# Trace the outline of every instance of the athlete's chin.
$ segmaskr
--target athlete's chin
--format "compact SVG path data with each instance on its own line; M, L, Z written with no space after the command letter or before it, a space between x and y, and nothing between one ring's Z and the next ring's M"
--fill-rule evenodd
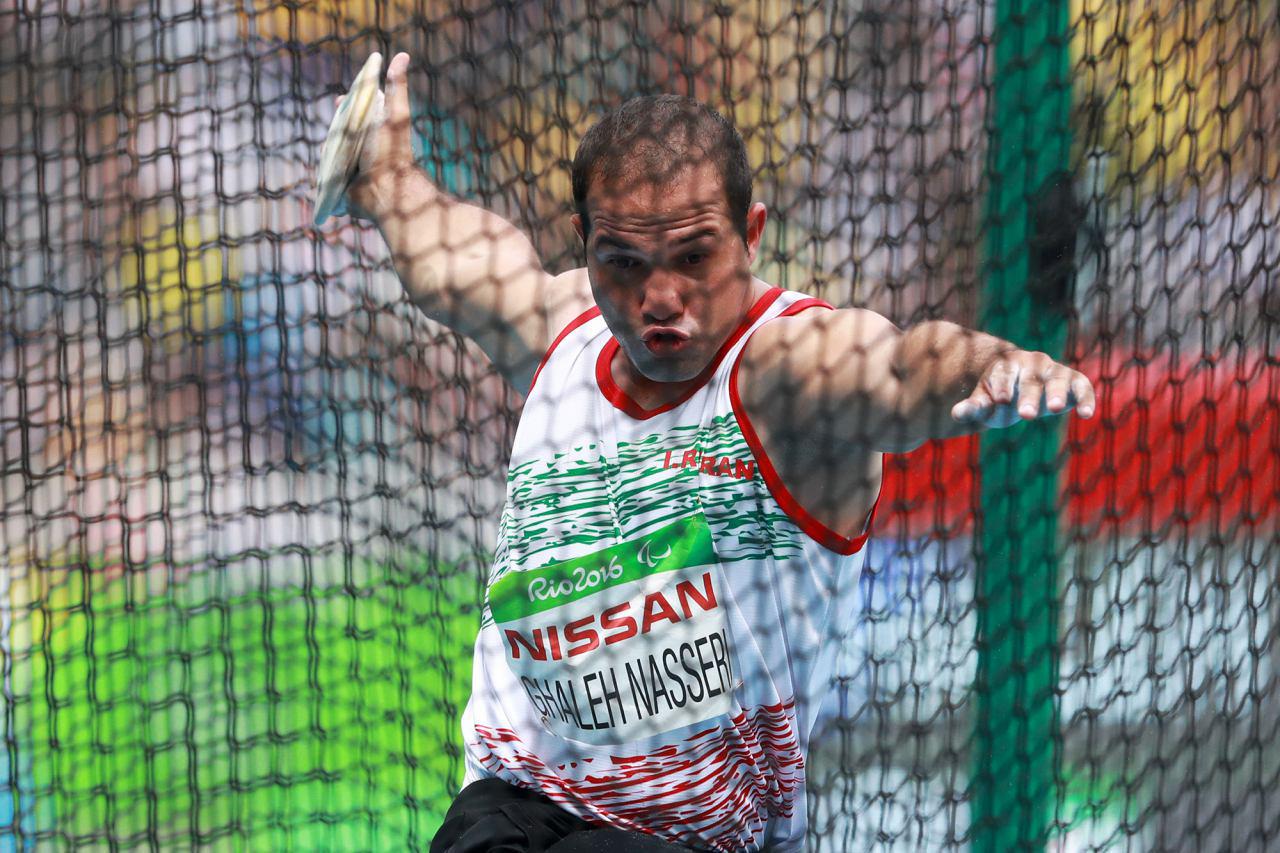
M647 352L644 358L637 360L636 365L642 375L650 381L662 383L686 382L695 378L701 374L706 365L705 359L689 355L676 356L668 355L659 357Z

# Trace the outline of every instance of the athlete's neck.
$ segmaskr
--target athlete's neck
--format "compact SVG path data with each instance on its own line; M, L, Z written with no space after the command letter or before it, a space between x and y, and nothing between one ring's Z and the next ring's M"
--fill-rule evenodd
M643 409L652 410L676 400L692 387L704 381L705 377L700 375L691 379L675 382L660 382L645 377L634 365L620 346L615 353L610 366L610 372L616 385Z

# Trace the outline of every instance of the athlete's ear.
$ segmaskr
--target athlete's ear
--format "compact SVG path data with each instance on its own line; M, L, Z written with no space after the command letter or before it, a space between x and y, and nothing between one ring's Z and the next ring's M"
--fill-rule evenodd
M754 262L760 245L767 218L767 210L765 205L759 201L750 206L747 216L746 246L749 262Z
M584 224L581 215L576 213L571 216L571 222L576 233L585 246L586 240L586 236L584 230Z

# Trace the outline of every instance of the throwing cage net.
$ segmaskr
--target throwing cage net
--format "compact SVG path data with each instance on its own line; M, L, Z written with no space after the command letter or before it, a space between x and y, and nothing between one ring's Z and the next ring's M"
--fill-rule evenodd
M809 748L809 849L1269 849L1280 843L1277 656L1280 484L1280 239L1280 12L1274 1L1031 4L927 0L807 3L209 2L27 2L0 11L0 641L4 653L0 828L4 848L247 846L252 849L425 848L462 776L459 726L520 401L469 342L426 319L404 296L378 232L345 219L321 232L310 226L311 178L333 103L370 51L410 51L415 140L424 168L448 191L499 212L530 234L549 271L582 264L570 224L569 164L581 135L605 110L638 93L691 93L724 112L741 129L770 222L755 272L773 283L909 323L943 317L1047 351L1091 376L1101 401L1094 420L1044 422L891 456L833 692L833 720Z

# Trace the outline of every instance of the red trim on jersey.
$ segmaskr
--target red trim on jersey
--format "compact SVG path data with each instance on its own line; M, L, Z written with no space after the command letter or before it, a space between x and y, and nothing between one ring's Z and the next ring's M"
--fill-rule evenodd
M529 391L531 392L543 368L558 345L572 332L595 317L600 315L600 310L598 306L593 306L574 319L557 335L542 358L536 370L530 385Z
M693 380L689 388L677 398L654 409L646 409L626 393L615 381L611 372L611 364L620 348L615 336L609 338L597 359L596 372L597 384L604 397L617 408L634 419L643 420L671 410L684 403L706 384L728 352L747 331L784 291L778 287L773 287L755 302L739 326L723 344L710 364Z
M879 492L860 534L852 538L843 536L820 522L803 507L787 489L768 456L742 405L738 389L738 371L741 361L741 353L730 372L729 393L734 414L743 435L755 458L767 488L782 509L801 529L804 533L824 547L839 554L848 555L858 552L865 544L879 499ZM830 304L815 298L805 298L787 307L779 316L792 316L814 306L834 310Z

